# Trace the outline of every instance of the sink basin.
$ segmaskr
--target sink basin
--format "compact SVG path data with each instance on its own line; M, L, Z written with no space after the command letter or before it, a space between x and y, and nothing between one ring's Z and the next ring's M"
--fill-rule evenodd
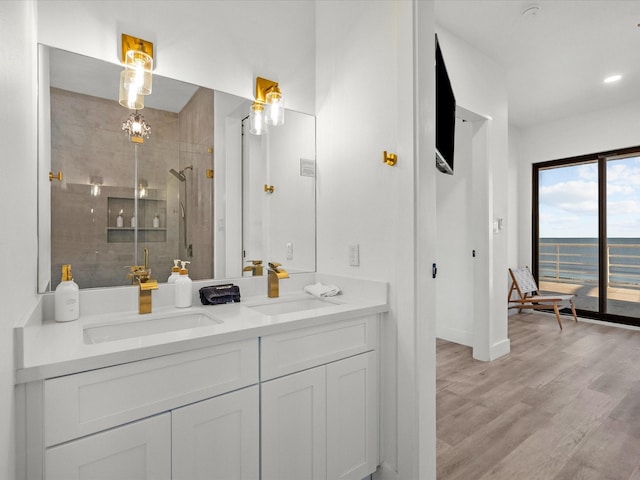
M83 332L85 344L93 344L175 331L195 328L223 323L222 321L203 312L195 312L191 312L166 314L161 316L155 316L151 318L145 316L141 318L137 317L130 317L130 321L126 321L103 325L86 327Z
M296 299L280 301L275 301L272 303L267 303L256 305L248 306L253 310L266 315L276 315L325 308L334 306L337 304L312 297L308 298Z

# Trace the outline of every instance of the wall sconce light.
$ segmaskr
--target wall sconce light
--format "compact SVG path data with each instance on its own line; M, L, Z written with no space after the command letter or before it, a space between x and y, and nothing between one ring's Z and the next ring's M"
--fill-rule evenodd
M96 197L100 195L101 191L101 186L103 183L103 178L100 176L91 176L90 179L91 188L90 190L91 196L92 196Z
M251 134L260 135L266 133L266 125L279 126L284 125L284 98L277 82L260 77L256 77L256 87L255 100L251 107L250 116Z
M251 106L249 119L250 121L250 133L254 135L262 135L267 133L267 127L265 122L264 113L264 105L255 101Z
M149 138L151 127L146 122L142 114L141 114L136 111L129 115L126 121L122 123L122 130L130 137L130 141L137 143L144 143L144 138Z
M140 179L138 186L138 198L142 199L147 197L148 195L148 191L147 186L148 188L148 183L144 180Z
M120 82L119 103L127 108L138 110L144 108L143 95L149 95L152 91L153 49L153 43L148 41L125 34L122 34L121 47L121 61L125 68L120 77Z
M130 88L126 80L126 71L123 70L120 75L119 104L126 108L134 110L140 110L144 108L144 96L136 92L135 88Z

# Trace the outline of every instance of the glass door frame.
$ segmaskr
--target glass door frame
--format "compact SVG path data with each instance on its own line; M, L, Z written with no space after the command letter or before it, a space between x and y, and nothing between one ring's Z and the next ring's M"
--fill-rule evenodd
M609 322L636 326L640 326L640 318L607 313L607 270L601 267L607 263L607 160L632 156L640 156L640 146L626 148L555 160L532 163L532 271L535 278L539 280L539 247L540 220L539 209L539 172L544 169L590 163L597 163L598 167L598 285L598 312L576 308L579 317L589 318Z

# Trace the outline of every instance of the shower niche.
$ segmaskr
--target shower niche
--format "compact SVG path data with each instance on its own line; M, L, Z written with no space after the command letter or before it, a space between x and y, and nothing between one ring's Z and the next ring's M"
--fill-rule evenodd
M137 216L136 212L136 200L132 198L108 197L107 202L107 242L111 243L134 242L137 234L137 242L167 242L167 230L166 226L167 216L167 202L163 199L142 198L137 200ZM120 227L118 217L122 218L122 224ZM133 224L131 218L135 218Z

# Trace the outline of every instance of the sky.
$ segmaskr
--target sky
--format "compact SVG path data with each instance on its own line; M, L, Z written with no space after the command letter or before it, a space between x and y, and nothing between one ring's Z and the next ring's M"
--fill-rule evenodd
M540 238L596 238L598 231L598 186L597 163L584 164L543 170L539 170L539 200ZM612 238L640 238L640 156L607 161L607 237Z

